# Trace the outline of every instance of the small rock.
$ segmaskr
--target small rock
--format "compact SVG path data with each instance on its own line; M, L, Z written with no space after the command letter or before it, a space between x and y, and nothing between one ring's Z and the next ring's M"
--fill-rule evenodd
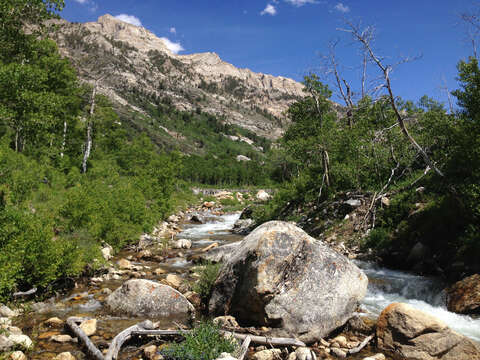
M204 208L210 209L214 207L215 206L215 202L204 202L203 205Z
M0 325L10 325L12 324L11 319L10 319L6 317L0 317Z
M69 352L63 352L59 354L53 359L56 360L76 360L76 358Z
M22 330L20 328L13 326L3 326L2 328L8 331L9 334L20 335L22 335Z
M227 353L223 352L225 353L221 353L219 357L215 360L238 360L231 355L232 354Z
M390 206L390 199L386 197L382 197L381 200L382 205L387 206L387 207Z
M295 350L296 360L316 360L317 358L314 352L310 349L306 347L300 347Z
M9 359L12 360L27 360L27 358L25 354L21 351L14 351L14 352L10 354Z
M336 336L332 341L332 343L336 343L340 346L337 346L341 348L346 348L348 342L345 336Z
M150 360L153 360L157 352L157 346L155 345L151 345L146 347L143 349L143 352L146 358Z
M190 240L184 239L180 239L175 242L173 247L176 249L190 249L192 245L192 243Z
M264 190L259 190L256 195L256 198L261 201L267 201L272 197Z
M128 260L125 259L121 259L117 261L117 265L118 265L120 269L131 269L133 268L133 264Z
M111 294L112 292L112 290L108 288L104 288L101 290L101 294L103 295L107 295L107 296Z
M33 345L33 343L31 339L26 335L25 335L12 334L8 336L8 340L12 341L14 345L15 346L19 346L26 350L30 349Z
M50 318L44 322L47 326L54 327L60 327L64 325L64 321L60 319L57 317L54 317Z
M331 353L337 357L342 358L346 358L347 354L345 351L338 348L331 348Z
M198 293L191 291L189 291L184 294L184 295L188 301L197 307L200 307L202 301L201 297Z
M149 250L142 250L144 251L140 251L137 256L138 259L148 259L152 257L152 252Z
M213 319L213 322L221 327L231 327L238 328L239 326L238 322L236 320L233 316L220 316Z
M18 312L16 311L11 310L10 308L2 304L0 304L0 317L12 318L13 317L18 316Z
M158 269L155 269L153 273L156 275L161 275L166 273L167 271L161 268L156 268Z
M70 335L64 334L60 335L54 335L50 337L50 340L60 343L73 342L73 338Z
M381 353L379 353L375 354L375 355L364 358L363 360L384 360L386 359L385 355Z
M253 360L275 360L279 359L281 354L281 350L279 349L270 349L266 350L263 350L255 353L252 357Z
M90 319L82 322L79 326L82 331L88 336L90 336L96 333L97 327L97 320L95 319Z
M357 199L350 199L346 201L343 203L351 207L352 209L361 206L361 201Z
M101 249L101 251L103 258L107 261L113 258L113 248L109 245Z
M178 288L182 285L183 281L183 280L180 276L173 274L168 274L165 280L167 284L168 285L172 286L174 288Z
M197 214L195 214L191 216L190 221L191 223L202 224L205 222L203 218L199 215Z
M5 351L9 351L14 345L13 341L9 340L8 337L2 334L0 334L0 353Z
M179 221L179 220L178 216L177 216L173 214L174 215L170 215L167 219L168 223L169 222L175 223Z

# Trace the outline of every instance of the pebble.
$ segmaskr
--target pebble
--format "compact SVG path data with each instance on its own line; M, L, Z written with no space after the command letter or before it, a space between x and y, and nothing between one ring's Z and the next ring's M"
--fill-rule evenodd
M331 353L337 357L342 358L346 358L347 354L346 352L338 348L331 348Z
M76 358L69 352L63 352L59 354L53 359L56 360L76 360Z
M154 274L158 276L159 275L165 274L167 271L161 268L158 268L154 270Z
M190 240L184 239L178 239L174 244L174 248L177 249L190 249L192 245L192 243Z
M10 319L6 317L0 317L0 325L10 325L12 324L11 319Z
M157 346L155 345L151 345L146 347L143 349L143 352L146 358L150 360L153 360L156 355L157 351Z
M80 329L88 336L90 336L96 333L97 327L97 320L95 319L90 319L82 322L79 326Z
M214 360L238 360L231 355L232 354L227 353L223 352L225 353L221 353L219 357L216 359Z
M54 327L60 327L64 325L64 321L60 319L57 317L54 317L50 318L44 322L47 326Z
M72 342L74 341L72 337L70 335L64 334L60 334L62 335L54 335L50 337L50 340L60 343Z
M11 353L9 357L10 360L27 360L27 358L25 354L21 351L15 351Z
M276 360L280 358L281 354L281 350L279 349L270 349L266 350L263 350L255 353L252 358L254 360Z
M180 276L173 274L168 274L165 280L166 281L168 285L172 286L174 288L179 288L183 282L183 280Z
M310 349L306 347L300 347L296 349L294 353L295 355L295 359L298 360L316 360L317 358L315 353Z
M335 337L332 341L332 344L338 344L338 347L345 348L347 347L348 342L345 336L340 335L340 336Z
M120 269L132 269L133 267L133 265L129 260L125 259L121 259L117 261L117 265L118 265Z
M31 339L26 335L11 334L8 336L8 340L12 342L16 345L21 347L26 350L30 349L33 345L33 343Z
M380 353L376 354L375 355L364 358L363 360L385 360L386 358L384 354Z
M2 304L0 304L0 316L3 317L9 318L13 317L18 316L18 312L12 310L8 307Z

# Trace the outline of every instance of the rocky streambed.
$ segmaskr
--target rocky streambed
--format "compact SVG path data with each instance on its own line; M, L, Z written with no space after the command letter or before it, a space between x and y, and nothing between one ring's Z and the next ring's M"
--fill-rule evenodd
M138 247L123 251L110 260L111 265L95 277L78 283L70 293L52 298L40 303L35 303L25 309L22 316L3 317L16 333L27 335L34 343L33 349L27 353L28 359L57 359L86 358L83 348L65 326L65 320L71 316L95 319L84 325L94 345L104 351L115 335L126 328L148 318L141 310L134 314L108 306L108 299L114 291L131 279L144 279L176 289L178 294L200 309L200 297L192 291L192 285L198 278L195 261L201 257L218 258L219 250L207 250L229 245L231 251L243 237L230 233L240 214L223 214L212 209L197 210L171 217L169 222L155 232L170 236L169 247L150 236L144 236ZM418 335L431 333L451 340L442 351L454 348L461 349L461 345L472 351L467 339L480 340L480 320L448 312L441 304L442 284L436 280L380 268L368 263L356 262L369 278L368 290L358 309L358 316L347 324L342 333L336 332L330 335L320 334L318 338L310 341L313 352L290 348L290 355L286 349L271 350L271 346L262 345L250 349L249 356L254 359L261 360L284 358L295 359L311 359L314 353L317 358L346 357L350 359L392 359L376 348L375 337L361 352L349 355L348 351L358 346L373 330L378 316L391 302L409 303L406 308L395 308L382 315L386 326L378 340L392 347L401 348L401 344L395 343L388 326L397 326L395 319L408 317L414 312L407 307L411 305L439 318L438 323L428 317L419 322L428 326L417 334L405 334L411 337L410 342L420 342ZM147 340L124 347L119 357L123 359L139 358L160 359ZM161 317L157 327L163 329L177 329L181 320L173 313ZM447 330L447 326L468 337L457 341ZM265 322L256 329L260 334L276 324ZM280 313L289 303L279 301L274 313ZM423 328L413 315L413 322L418 329ZM293 328L295 323L291 316L287 318ZM471 359L478 358L476 353L470 352ZM242 302L237 301L237 308L242 308ZM203 316L197 311L196 319ZM109 257L108 248L103 255ZM310 304L316 304L314 296ZM218 310L218 304L210 307ZM305 281L311 287L313 283ZM322 319L313 319L312 323ZM458 359L469 358L457 356ZM270 277L276 274L265 274ZM432 339L426 341L432 343Z

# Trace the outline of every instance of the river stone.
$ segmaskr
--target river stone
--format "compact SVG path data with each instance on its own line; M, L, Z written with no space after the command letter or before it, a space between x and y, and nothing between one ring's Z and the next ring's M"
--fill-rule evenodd
M15 351L11 353L9 357L10 360L27 360L27 358L25 354L21 351Z
M389 351L407 360L465 360L480 359L480 346L468 338L453 331L442 321L407 304L401 303L393 303L383 310L378 319L377 324L377 342L379 350Z
M449 311L464 314L480 314L480 274L475 274L464 279L456 283L447 289L447 306Z
M313 342L322 338L345 323L352 315L361 299L365 296L368 282L367 277L355 264L320 241L316 240L294 225L286 222L272 221L259 226L239 244L230 257L226 258L214 285L209 307L211 313L217 315L234 315L241 325L250 326L266 326L272 328L271 336L294 336L305 342Z
M181 293L169 286L152 281L143 279L133 279L126 282L119 288L109 295L106 301L112 311L124 314L126 313L136 317L147 317L152 319L165 318L174 318L180 321L186 322L192 320L194 316L194 307Z
M206 261L215 263L227 261L232 255L239 246L241 242L232 243L213 248L199 255L201 259Z
M76 360L76 358L69 352L63 352L59 354L53 359L56 360Z
M4 317L9 318L13 317L18 316L18 312L12 310L8 307L2 304L0 304L0 317Z
M89 319L82 321L82 322L79 326L80 329L84 332L86 336L91 336L95 334L97 330L97 320L95 319Z

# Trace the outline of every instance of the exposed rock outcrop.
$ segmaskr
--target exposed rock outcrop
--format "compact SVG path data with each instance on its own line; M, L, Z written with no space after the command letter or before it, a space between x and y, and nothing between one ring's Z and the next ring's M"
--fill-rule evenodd
M146 94L154 94L163 98L167 97L178 109L189 111L199 108L203 111L218 116L226 116L231 123L241 126L267 138L278 138L282 133L285 126L283 113L293 101L304 96L303 85L291 79L253 72L248 69L240 69L221 60L217 54L212 52L184 55L173 54L167 47L164 40L146 29L126 23L108 14L98 18L97 22L90 22L82 24L70 23L64 20L51 20L61 27L59 33L54 36L62 53L73 60L79 69L79 75L88 82L92 71L82 60L87 55L96 56L102 59L103 48L107 54L113 54L111 65L115 62L118 70L99 81L99 91L121 104L135 106L128 101L124 93L125 89L135 88ZM207 101L194 101L200 97ZM167 128L167 133L174 136Z
M342 325L349 319L366 292L368 281L364 273L345 257L332 250L321 242L314 239L293 224L273 220L258 227L239 244L230 257L226 257L225 262L215 283L209 305L210 312L218 315L231 314L243 325L253 325L273 327L272 335L283 336L295 336L306 343L320 339Z
M468 338L453 331L444 323L436 318L417 309L409 305L401 303L394 303L385 308L379 317L377 324L377 339L378 347L383 350L392 352L396 355L408 360L480 360L480 346Z

